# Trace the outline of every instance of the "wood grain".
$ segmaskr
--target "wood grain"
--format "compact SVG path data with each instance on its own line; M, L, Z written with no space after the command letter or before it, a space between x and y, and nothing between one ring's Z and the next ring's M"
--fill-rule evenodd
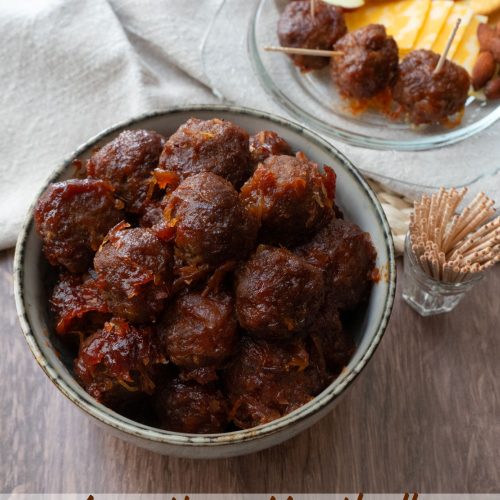
M495 269L452 314L426 319L420 318L398 297L389 328L373 360L337 408L316 426L285 444L251 456L215 461L202 461L168 458L142 450L111 437L91 422L59 394L35 363L23 338L17 321L12 290L12 252L5 252L0 255L0 303L2 359L0 368L0 492L78 492L83 493L146 492L349 492L354 491L377 492L492 492L500 490L500 335L499 316L500 268Z

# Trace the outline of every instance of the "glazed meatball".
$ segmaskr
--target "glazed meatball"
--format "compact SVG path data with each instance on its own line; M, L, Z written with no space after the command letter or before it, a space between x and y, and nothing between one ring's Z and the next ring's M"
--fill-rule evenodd
M327 297L323 305L314 319L308 330L308 351L310 354L310 362L318 371L318 376L324 381L324 385L329 384L342 370L347 365L355 350L355 345L353 340L349 333L344 330L340 319L340 315L333 294L327 295Z
M349 98L364 99L372 98L388 87L392 87L396 81L399 61L397 44L393 38L387 35L384 26L377 24L371 24L343 36L335 45L335 49L344 53L331 58L331 74L333 82L337 85L341 94Z
M244 258L255 244L258 227L256 219L250 215L240 202L237 192L230 182L210 172L206 172L189 177L181 183L175 191L170 195L165 213L168 224L175 228L175 246L176 256L186 263L191 265L206 264L215 266L227 260Z
M466 70L453 62L446 60L441 70L436 75L434 71L441 56L429 50L416 50L407 55L401 63L399 77L394 90L394 98L401 106L409 121L417 125L423 124L442 123L452 116L463 111L470 86L470 78Z
M311 400L322 389L321 382L317 377L317 371L309 369L309 355L306 349L304 341L300 340L289 343L271 343L242 338L240 352L231 364L226 375L226 383L231 405L230 417L236 425L242 428L248 428L269 422L294 410Z
M216 295L209 295L205 296L199 292L191 292L180 295L166 311L159 332L168 357L175 365L191 369L202 367L219 367L235 350L237 338L236 332L237 324L234 314L234 305L232 296L222 292Z
M164 308L165 299L169 296L172 282L173 253L170 244L160 239L152 230L145 228L131 228L127 223L121 223L109 232L104 243L96 254L94 261L95 268L102 284L103 293L109 308L113 314L135 322L153 321Z
M92 326L99 325L101 326L108 317L109 309L101 293L101 289L96 279L90 276L78 275L65 272L60 277L53 290L50 302L51 304L51 309L55 316L56 332L61 335L77 331L84 333Z
M164 223L164 218L163 214L164 208L160 201L151 201L145 204L143 212L139 218L139 222L142 227L148 228L152 228L156 226Z
M286 249L265 246L261 245L257 251L237 272L235 285L236 309L238 320L241 326L253 336L268 340L288 338L303 331L310 323L321 306L324 295L324 285L322 271Z
M177 174L182 181L192 175L204 172L211 172L225 178L238 189L250 175L249 135L246 131L231 122L218 119L204 121L196 118L191 118L176 131L167 141L161 155L159 167L165 171L171 171Z
M292 151L289 144L275 132L264 130L250 137L249 144L250 148L251 164L255 167L261 162L270 156L283 155L291 155Z
M333 215L332 209L335 186L335 175L329 167L325 167L325 174L321 173L317 164L311 162L301 153L297 157L285 156L272 156L259 165L253 175L241 189L241 199L250 212L261 221L259 237L262 242L276 245L293 246L306 240L321 228Z
M46 257L51 264L64 266L73 273L81 273L87 271L91 265L94 254L98 249L109 229L118 223L122 217L122 212L117 208L111 185L105 181L88 179L82 180L73 179L67 181L51 184L37 202L35 210L35 221L37 230L43 241L43 250Z
M155 370L166 363L165 359L160 353L153 330L149 327L141 326L134 326L121 319L113 318L99 330L85 340L82 344L77 358L75 362L75 374L86 391L99 402L114 406L139 393L152 394L155 388Z
M278 37L282 46L316 49L331 50L337 40L341 38L347 31L342 11L339 7L329 5L321 1L316 2L314 18L311 14L311 6L309 0L299 0L288 3L278 22ZM328 58L299 55L292 55L291 57L295 65L303 71L322 68L328 65Z
M376 253L368 233L363 232L356 224L340 219L334 219L311 240L311 241L296 249L296 253L313 265L325 271L325 287L328 294L333 294L334 301L339 309L352 309L367 298L372 284L372 275L375 263Z
M163 388L156 396L156 409L162 428L175 432L208 434L222 432L228 423L228 410L226 401L220 390L212 386L199 384L192 382L185 382L179 379L174 379Z
M140 130L126 130L91 156L87 163L87 172L89 177L105 180L112 184L118 197L124 201L127 211L134 213L141 213L151 193L152 183L152 172L157 166L165 141L164 137L154 131Z

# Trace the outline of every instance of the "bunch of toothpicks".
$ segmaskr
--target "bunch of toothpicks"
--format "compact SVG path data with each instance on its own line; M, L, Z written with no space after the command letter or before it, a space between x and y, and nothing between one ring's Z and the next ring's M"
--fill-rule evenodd
M494 201L481 192L458 214L457 209L467 193L467 187L460 190L453 188L449 190L442 188L437 193L424 196L414 203L414 211L411 216L409 229L411 249L422 270L431 277L442 282L457 283L470 279L485 271L500 261L500 217L493 218L495 212Z

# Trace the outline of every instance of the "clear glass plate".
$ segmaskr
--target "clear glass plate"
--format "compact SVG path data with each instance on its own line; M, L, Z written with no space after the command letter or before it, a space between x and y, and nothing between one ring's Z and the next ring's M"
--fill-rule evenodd
M256 73L266 91L300 121L329 136L353 145L374 149L404 150L409 151L431 149L455 143L470 137L484 130L500 118L500 106L497 101L484 101L472 96L468 98L464 115L461 124L451 129L440 126L415 127L405 123L391 121L379 113L368 111L356 116L351 114L331 83L328 68L303 74L292 63L288 56L278 53L264 51L263 47L271 45L279 45L277 34L278 19L288 0L260 0L254 12L248 35L249 54Z

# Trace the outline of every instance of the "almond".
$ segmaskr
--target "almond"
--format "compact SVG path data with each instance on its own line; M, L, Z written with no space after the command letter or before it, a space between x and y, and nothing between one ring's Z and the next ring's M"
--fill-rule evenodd
M491 52L496 62L500 62L500 35L496 29L484 23L482 23L478 26L477 35L481 51L487 51Z
M496 77L488 82L486 86L484 91L485 95L488 99L499 99L500 97L500 77Z
M488 51L484 51L479 54L472 72L472 83L474 90L478 90L484 87L489 80L493 77L496 69L496 63L492 54Z

